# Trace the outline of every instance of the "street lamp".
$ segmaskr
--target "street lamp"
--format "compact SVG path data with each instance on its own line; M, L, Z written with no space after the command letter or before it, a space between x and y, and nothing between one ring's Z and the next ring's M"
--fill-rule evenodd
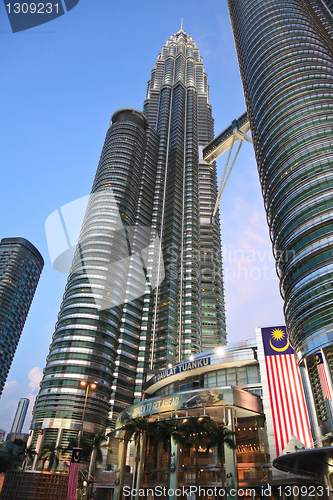
M86 405L89 391L89 389L94 389L97 387L97 383L95 382L90 383L87 381L82 380L81 382L80 380L80 385L84 387L85 385L86 387L86 391L84 405L81 424L80 430L78 434L78 440L77 445L78 449L80 447L80 443L83 433L84 416L85 416Z

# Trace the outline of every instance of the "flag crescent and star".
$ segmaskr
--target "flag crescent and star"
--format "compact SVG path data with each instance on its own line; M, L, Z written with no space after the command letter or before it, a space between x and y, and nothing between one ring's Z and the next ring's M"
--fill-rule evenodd
M285 325L280 327L268 328L262 328L263 335L262 335L264 347L265 356L272 356L280 354L294 354L294 350L290 343L290 342Z

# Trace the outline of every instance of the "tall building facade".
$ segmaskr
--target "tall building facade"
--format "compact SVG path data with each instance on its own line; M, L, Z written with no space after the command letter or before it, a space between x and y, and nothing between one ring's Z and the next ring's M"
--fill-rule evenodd
M1 394L20 338L25 322L44 264L43 258L37 249L27 240L23 238L3 238L0 243L0 394Z
M118 414L128 405L140 399L146 371L168 366L211 346L225 344L226 337L219 219L212 221L211 216L216 198L216 168L205 164L202 158L202 148L213 136L213 123L207 78L199 51L191 37L181 30L168 40L158 58L149 80L143 113L132 109L121 109L114 114L104 144L84 222L65 292L33 414L32 429L46 428L44 439L64 442L76 434L81 424L86 389L79 386L82 379L96 381L97 388L89 392L83 430L96 433L105 426L112 427ZM147 279L142 284L142 268ZM155 274L154 283L148 278Z
M18 434L22 432L23 425L25 420L30 400L26 398L21 398L19 401L10 432L13 434Z
M264 201L283 299L286 322L302 370L304 383L310 387L308 399L316 404L319 424L328 418L324 395L321 389L316 364L316 352L322 352L328 371L333 372L333 291L332 287L333 269L333 171L333 39L332 0L292 0L277 2L273 0L228 0L229 9L252 134Z

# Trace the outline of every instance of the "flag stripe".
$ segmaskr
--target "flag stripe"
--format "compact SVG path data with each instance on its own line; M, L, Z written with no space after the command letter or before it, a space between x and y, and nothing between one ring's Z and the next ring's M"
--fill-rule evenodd
M276 415L276 419L273 410L276 406L275 395L274 378L272 375L272 370L270 362L271 357L267 356L265 359L266 363L267 376L271 403L273 419L274 434L276 446L277 451L280 447L280 438L281 434L279 430L280 429L279 414Z
M78 477L79 463L70 462L70 466L68 480L67 496L67 500L77 500L77 483Z
M288 387L288 396L291 403L292 410L291 410L293 429L295 429L296 433L300 438L300 439L304 444L304 429L302 421L302 418L299 418L300 412L299 398L299 394L296 388L296 384L295 375L293 372L291 355L283 356L286 367L285 373L287 378L286 382ZM289 437L291 438L293 434Z
M324 363L321 363L317 365L318 370L321 384L323 393L325 398L327 398L332 401L332 397L330 388L328 380Z
M288 394L289 393L287 384L286 373L285 374L283 363L285 356L279 355L281 356L276 356L276 364L277 364L279 380L281 388L281 395L285 404L284 412L281 411L283 417L286 433L286 439L283 444L283 448L286 446L293 434L291 433L293 425L292 416L291 405Z
M268 383L272 412L277 456L279 456L294 434L305 446L312 446L311 432L299 369L294 354L283 354L285 355L265 356Z
M301 440L308 448L313 446L310 426L305 399L301 377L300 370L297 364L295 357L291 356L291 360L290 358L293 373L293 377L292 379L295 383L295 387L294 394L297 395L298 409L296 414L301 425L304 437L304 442L301 438Z
M285 432L285 428L283 418L283 413L279 410L283 404L281 400L279 382L279 377L276 372L276 356L270 356L271 372L271 378L273 382L274 393L272 409L273 415L273 419L277 419L278 423L277 428L277 442L278 440L277 454L279 455L281 451L284 447L284 444L286 440Z

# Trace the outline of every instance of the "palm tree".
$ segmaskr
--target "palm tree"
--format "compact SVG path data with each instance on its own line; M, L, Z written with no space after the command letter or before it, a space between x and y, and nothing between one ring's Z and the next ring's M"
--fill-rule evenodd
M168 451L172 439L175 443L183 442L183 436L180 430L180 425L178 420L174 418L164 419L158 422L157 431L155 435L155 441L161 443L165 451Z
M88 479L92 478L92 488L90 489L93 489L94 478L95 472L95 468L97 463L101 463L103 461L102 448L108 445L106 444L107 439L105 436L105 431L101 431L100 433L95 435L94 438L92 446L92 450L89 468Z
M210 426L210 421L202 417L191 417L181 425L180 431L182 435L182 439L188 443L191 441L191 436L194 436L195 440L195 456L196 478L196 486L198 490L199 461L198 459L199 453L199 446L202 446L204 443L204 439L209 436Z
M17 462L19 462L23 460L25 456L26 444L23 440L19 439L15 439L13 442L16 448L15 449L15 453L13 453L13 455L15 458Z
M127 435L127 443L133 437L136 447L135 466L135 471L133 475L133 488L136 489L136 485L138 477L138 468L140 460L141 452L141 438L144 434L150 430L149 424L148 417L137 417L125 424L124 429Z
M33 462L36 453L34 449L33 445L29 445L31 446L25 448L25 457L22 466L23 471L25 468L25 467L29 461L29 460Z
M43 446L39 456L41 459L43 468L45 467L45 463L48 459L48 464L47 471L56 470L59 464L59 461L58 454L64 450L61 446L56 446L55 442L50 443L50 444Z
M164 419L158 422L157 423L156 433L153 434L154 444L158 446L162 445L164 449L167 453L172 444L172 440L176 444L180 444L185 445L186 441L183 434L180 430L180 425L179 420L173 418L168 419ZM169 465L168 470L171 471L171 455L169 452L169 460L168 458ZM170 475L169 478L170 481Z
M211 426L209 433L209 437L210 441L207 445L207 452L216 445L218 458L220 462L221 472L222 488L224 488L224 447L226 446L231 449L236 449L236 445L234 439L235 432L231 431L228 427L221 425L216 424Z

